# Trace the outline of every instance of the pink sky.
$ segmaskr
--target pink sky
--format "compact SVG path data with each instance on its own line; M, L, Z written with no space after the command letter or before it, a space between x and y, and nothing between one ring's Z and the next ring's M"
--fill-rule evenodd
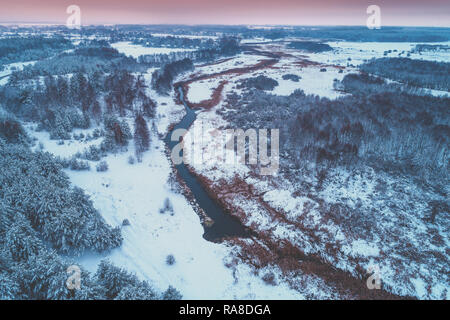
M222 1L216 0L102 0L0 0L1 7L0 16L0 22L59 23L65 23L68 16L66 9L68 5L75 4L81 8L82 16L82 24L158 24L162 23L179 24L259 24L308 25L365 25L367 17L366 10L368 5L375 4L381 7L382 25L439 26L445 26L450 27L450 0L385 0L381 1L353 0L235 0Z

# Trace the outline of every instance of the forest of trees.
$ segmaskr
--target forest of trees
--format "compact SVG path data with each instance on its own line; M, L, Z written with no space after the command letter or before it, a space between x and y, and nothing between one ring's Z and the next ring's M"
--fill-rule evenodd
M66 52L45 60L40 60L33 65L27 66L21 71L14 72L11 77L11 81L35 78L39 76L56 75L62 75L81 72L82 73L88 73L101 72L108 73L117 70L126 70L130 72L144 72L146 67L138 63L134 58L128 57L120 53L115 48L94 46L92 47L84 47L78 48L71 52Z
M1 184L0 197L3 205L9 210L22 217L34 231L39 232L41 238L51 244L53 248L63 253L74 253L79 254L88 249L101 252L119 246L122 240L119 229L113 229L106 225L99 213L94 209L92 203L81 189L71 187L68 178L62 171L62 167L58 160L48 153L36 152L31 152L26 145L9 143L2 139L0 147L1 156L0 161L1 172L0 177Z
M91 275L82 269L82 280L80 289L71 290L65 285L68 278L68 267L73 264L61 254L80 254L87 250L103 252L121 245L122 241L120 228L111 228L94 208L91 201L81 189L71 186L68 178L63 172L58 160L48 153L30 151L28 146L26 137L17 141L16 137L24 135L24 130L17 122L13 129L4 125L6 120L4 116L1 121L0 134L0 215L0 299L178 299L182 296L172 287L162 293L152 288L150 284L105 261L101 263L95 275ZM6 140L2 137L11 136L11 131L15 131L14 140Z
M161 69L155 70L152 76L152 86L158 93L163 95L167 95L172 89L173 82L176 76L184 72L190 71L194 70L194 66L192 60L186 58L181 60L180 60L167 64L163 67Z
M294 27L290 29L273 29L268 31L264 30L252 30L252 36L256 36L265 37L270 39L277 38L295 37L327 40L365 42L444 42L450 40L450 34L447 28L407 27L401 27L383 26L383 28L370 30L365 26L323 26L303 27Z
M70 41L62 37L53 37L49 38L40 36L31 36L29 37L8 37L0 39L0 65L18 62L31 61L46 58L65 50L71 49L73 46Z
M125 57L102 42L87 41L73 52L64 53L40 62L22 71L14 72L5 86L0 87L0 173L0 299L181 299L181 294L171 286L164 292L157 291L148 281L141 281L134 275L106 261L101 262L95 275L82 269L81 289L72 290L67 287L68 269L73 263L70 258L88 252L106 252L122 245L121 226L108 226L83 190L71 185L63 169L84 170L89 169L89 162L82 160L100 161L104 154L124 149L134 136L124 116L135 116L135 127L134 138L138 159L149 147L151 137L146 123L155 116L156 103L146 94L146 85L142 76L130 73L146 68L134 60ZM51 138L60 140L69 139L103 139L99 146L93 145L69 159L63 159L41 151L32 151L30 147L35 143L28 135L21 124L23 120L38 122L38 130L48 130ZM94 123L100 127L87 136L71 134L74 128L90 128ZM98 171L108 170L104 160L96 165Z
M136 158L140 163L142 160L142 153L148 150L150 146L150 133L145 119L141 113L137 113L135 117L135 129L134 138Z
M70 139L72 130L76 128L90 128L93 122L100 123L106 114L110 115L115 114L123 116L127 113L140 112L147 117L152 118L155 112L156 104L145 92L146 86L141 76L135 76L123 69L115 69L108 73L97 70L88 74L78 72L70 77L61 75L56 77L51 75L44 77L43 83L24 85L19 81L11 80L8 85L0 88L0 97L6 110L22 119L34 121L40 123L40 129L49 131L52 139Z
M397 81L413 86L446 91L450 92L450 63L430 61L410 59L411 58L379 58L377 59L373 59L361 65L360 69L365 72Z
M383 90L392 87L385 84L383 80L361 75L347 75L338 86L353 94L334 100L305 94L299 89L289 96L277 96L257 90L250 91L242 96L232 95L228 98L227 112L222 115L232 123L234 127L245 128L280 128L280 154L286 156L284 165L279 168L292 168L292 163L297 168L314 166L316 169L343 166L357 166L362 164L389 170L393 168L423 177L433 177L439 182L449 169L450 115L450 98L440 97L399 90Z
M240 84L236 87L241 88L254 88L260 90L266 90L270 91L274 89L274 88L280 84L277 81L273 79L263 75L259 75L259 76L242 80L241 84Z
M292 49L303 50L308 52L317 53L329 51L333 51L333 48L327 44L313 41L293 41L288 44L287 47Z
M166 47L171 48L204 49L210 49L214 48L215 44L214 40L211 38L194 38L171 36L156 36L148 35L144 38L140 38L133 41L134 44L142 45L148 47Z
M233 37L222 37L214 42L214 44L211 48L207 48L191 51L174 52L167 54L161 54L143 55L139 57L138 61L147 65L152 66L160 67L170 63L184 59L189 59L196 62L212 61L221 57L222 56L229 56L237 54L241 50L239 44L240 39Z
M450 46L441 44L434 44L436 45L428 44L418 44L410 51L414 53L429 52L449 52L450 50Z

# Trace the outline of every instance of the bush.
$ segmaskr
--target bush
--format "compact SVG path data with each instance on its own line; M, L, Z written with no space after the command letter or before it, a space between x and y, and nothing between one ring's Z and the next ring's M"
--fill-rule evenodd
M7 113L0 109L0 138L4 139L10 143L21 143L27 141L27 136L25 131L21 124L15 118L15 117Z
M269 285L276 286L277 284L275 276L273 272L267 272L262 278L262 279L265 283Z
M108 169L108 165L106 161L101 161L96 167L96 171L99 172L106 172Z
M133 156L129 156L128 159L128 163L131 165L135 164L135 158Z
M271 91L272 90L277 86L280 84L275 80L271 78L261 75L256 77L247 79L242 82L242 84L238 85L238 88L246 87L249 88L254 88L260 90L267 90Z
M106 137L103 145L107 148L111 148L114 149L114 145L119 146L125 146L128 144L128 140L132 138L132 135L129 127L126 121L120 121L114 116L105 116L104 123L106 131ZM105 151L110 151L111 149L107 150Z
M90 170L90 166L88 162L80 160L74 157L69 160L69 167L71 170L80 171L86 170Z
M162 299L165 300L181 300L182 298L182 296L180 292L171 286L169 286L167 290L163 293Z
M85 159L92 161L100 161L103 155L104 155L101 149L98 147L94 145L92 145L87 149L85 150L82 156Z
M290 80L294 82L300 82L298 81L302 78L300 76L293 74L286 74L282 76L282 79L285 80Z
M169 212L172 216L174 213L174 211L173 206L169 198L166 198L164 202L163 208L160 209L160 213L164 213Z
M166 263L169 265L174 265L176 261L175 260L174 256L171 254L167 256L166 259Z

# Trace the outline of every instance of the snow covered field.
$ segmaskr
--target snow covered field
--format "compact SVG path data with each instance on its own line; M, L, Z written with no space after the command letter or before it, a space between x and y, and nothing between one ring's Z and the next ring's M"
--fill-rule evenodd
M265 283L261 278L253 274L253 270L245 264L233 262L231 253L237 250L233 245L210 243L202 237L204 231L199 217L185 197L168 182L171 172L170 162L166 155L164 143L154 131L152 135L151 150L144 153L142 163L128 164L129 156L134 156L134 147L131 141L127 151L116 154L110 154L104 159L110 168L105 172L95 172L96 163L91 161L91 171L66 171L72 183L84 189L108 224L120 226L125 218L130 222L130 226L122 226L123 245L106 254L87 253L75 260L90 271L94 273L100 260L107 258L116 265L136 274L140 279L149 280L157 289L164 290L170 284L180 291L185 299L302 299L306 297L283 283L275 287ZM34 131L34 125L25 125L29 134L37 139L36 149L41 142L45 150L61 157L69 157L100 141L94 140L87 143L71 140L61 145L54 140L49 140L49 133ZM183 108L173 102L174 96L164 97L157 96L158 104L156 129L160 133L165 133L171 122L178 121L183 114ZM173 213L159 213L167 197L173 205ZM165 262L168 255L174 255L175 262L172 266ZM86 135L93 130L77 130L72 133L78 134L82 132ZM151 69L144 76L147 82L151 79ZM156 96L154 91L151 96ZM132 123L131 117L128 122Z
M189 85L188 98L189 101L193 103L198 103L202 101L207 100L211 97L212 94L214 89L218 86L221 80L220 78L214 78L216 79L211 79L199 81L197 81Z
M307 54L311 60L320 62L344 66L348 63L357 66L372 58L393 57L407 57L407 54L419 43L401 42L347 42L344 41L340 42L328 42L326 43L336 50L332 52L313 53ZM450 52L423 52L421 53L410 53L409 58L436 61L450 62ZM446 45L450 45L450 42L443 42L434 44ZM296 50L289 49L289 53L295 53ZM384 54L385 51L392 51L385 55Z
M23 69L25 66L34 64L37 61L30 61L26 62L21 62L13 63L6 65L4 65L4 69L0 72L0 86L4 85L8 82L9 76L14 71Z
M203 230L199 218L183 195L171 191L167 183L171 169L165 155L163 142L154 137L152 150L144 155L142 163L131 165L127 162L128 157L135 153L131 152L108 156L105 160L109 163L109 171L104 173L67 171L74 185L82 187L91 197L95 206L102 214L108 223L114 226L121 224L124 219L128 219L131 225L122 227L124 241L121 247L104 256L86 255L80 258L78 262L93 272L102 258L108 258L115 264L137 274L139 278L151 281L161 291L169 285L176 287L186 299L227 299L302 298L299 294L285 287L269 288L258 278L250 274L250 270L244 265L238 266L236 276L239 281L235 284L232 270L224 265L232 249L224 244L217 244L206 241L202 238ZM174 207L174 214L158 212L163 206L164 198L169 198ZM175 265L166 264L166 257L171 254L175 259Z
M133 43L126 41L113 43L112 42L111 46L120 52L128 56L132 56L133 58L137 58L142 55L161 54L168 54L174 52L194 51L195 49L171 48L166 48L146 47L139 45L131 44Z
M424 195L427 193L419 187L407 187L414 185L411 181L393 179L387 175L377 175L370 171L357 174L340 172L330 173L335 180L330 183L318 195L328 203L345 204L354 209L364 208L363 212L368 213L366 219L380 219L376 233L370 236L353 234L345 226L328 221L317 200L302 192L300 186L294 186L282 177L267 180L249 177L249 168L242 165L229 166L213 163L199 164L193 162L192 166L196 173L212 181L212 190L223 195L224 199L233 207L240 208L245 212L244 222L247 226L256 225L258 231L270 233L274 239L291 242L308 254L319 254L336 267L355 273L355 260L364 271L374 265L380 266L383 282L393 292L402 295L411 295L421 298L448 299L450 292L447 286L443 285L439 269L444 265L422 264L415 260L408 259L408 249L402 247L399 255L399 247L407 243L425 261L432 259L424 248L433 248L434 253L445 255L448 238L445 234L445 227L431 231L421 217L426 210ZM224 76L230 82L225 87L222 98L228 93L235 92L234 86L241 80L258 75L263 75L277 80L279 84L270 94L287 95L300 88L307 94L313 94L333 99L342 95L333 89L334 78L340 80L349 72L357 72L356 68L347 66L347 63L359 64L373 57L382 57L385 50L409 50L415 44L395 43L360 44L346 43L336 53L305 54L309 60L321 63L329 66L314 65L298 66L291 57L282 57L278 63L271 68L237 76ZM214 108L199 113L196 121L190 131L195 133L195 126L200 124L215 128L225 127L229 125L215 112L223 106L220 104ZM281 212L289 222L274 219L272 212L268 210L258 201L257 196L249 197L240 193L239 185L235 185L236 179L255 189L254 194L264 194L263 201ZM192 84L195 94L202 93L207 95L211 90L210 83L200 81ZM314 241L295 227L299 223L309 230L318 230L317 235L321 241ZM213 136L210 135L202 154L207 157L214 152ZM428 232L435 232L444 240L437 245L427 236ZM301 77L299 82L281 79L283 74L294 74ZM391 181L386 191L379 193L379 181ZM327 243L336 248L334 253L328 252ZM332 64L345 67L341 73ZM400 203L405 206L401 211L395 207ZM298 52L289 51L292 55L301 56ZM403 199L394 205L393 199ZM376 209L376 218L371 216ZM319 71L325 66L326 72ZM188 134L186 142L191 142ZM226 63L233 64L233 59Z
M105 258L135 274L141 279L149 280L157 289L164 290L170 285L178 289L185 299L286 299L327 298L338 296L333 287L299 271L290 278L283 275L277 266L269 265L256 273L254 268L234 258L241 248L227 241L219 244L206 241L202 236L204 232L199 216L173 180L171 164L167 156L162 138L168 131L169 126L179 121L185 114L183 106L176 104L173 92L168 96L160 96L150 88L148 94L158 102L150 150L143 154L142 162L128 163L135 154L132 140L126 151L108 155L104 159L110 168L105 172L95 172L96 162L91 162L91 171L66 171L72 183L84 189L108 224L120 227L126 218L130 225L122 225L123 245L103 255L88 253L76 258L79 263L94 273L100 260ZM413 294L418 297L449 298L448 285L442 285L434 266L411 263L411 271L400 273L394 269L400 265L406 268L406 261L396 256L396 266L387 258L395 256L395 243L390 237L398 232L397 225L407 220L421 237L411 245L418 253L420 248L429 247L445 255L448 238L439 227L435 231L445 240L444 246L438 246L426 237L426 226L416 213L423 211L421 190L406 190L409 185L406 181L395 182L386 177L388 196L379 200L378 206L384 209L377 211L381 219L392 219L378 230L384 232L369 239L350 238L339 225L323 221L318 201L282 177L271 180L257 179L248 175L251 170L246 165L224 166L209 163L205 165L193 164L195 171L216 183L231 182L235 177L252 186L266 204L283 213L286 220L282 223L276 220L255 197L250 200L239 194L229 201L245 211L247 225L257 224L259 229L269 234L276 240L292 242L308 254L321 254L338 268L352 272L354 268L354 258L360 259L360 266L367 267L375 261L382 265L383 281L401 294ZM235 89L242 79L262 75L275 79L279 84L271 93L277 95L289 95L299 88L306 93L334 99L343 95L333 89L334 79L340 80L347 74L357 69L346 64L358 65L373 57L382 57L385 50L399 50L387 56L397 56L400 51L408 52L415 45L410 43L359 43L337 42L328 44L338 49L333 53L308 54L286 49L292 56L284 56L272 67L240 75L227 75L194 82L189 85L188 100L194 104L209 99L222 80L229 81L222 94L222 99L230 92L240 93L242 89ZM371 202L378 183L370 171L352 175L334 171L335 183L326 184L318 196L330 203L344 203L352 208L363 208L372 213ZM98 145L102 140L80 141L72 139L61 144L56 140L50 140L47 132L35 132L35 124L25 124L28 133L43 145L43 149L57 156L70 157L92 145ZM210 74L253 65L268 57L253 55L241 54L217 64L197 66L193 74ZM191 49L149 48L127 42L119 42L111 45L122 53L136 58L141 55L187 51ZM223 101L209 111L200 110L191 131L200 123L216 128L229 125L216 111L223 107ZM392 211L390 197L400 197L408 192L415 204L407 204L415 210ZM299 221L312 230L320 230L320 242L316 243L294 228ZM342 72L330 66L322 73L323 66L315 64L300 66L296 63L301 55L314 62L345 67ZM0 75L0 85L5 83L13 67L21 68L24 64L11 64ZM263 272L273 272L278 282L272 286L261 279ZM159 213L167 198L173 206L173 215L169 212ZM338 247L336 256L326 255L330 242ZM211 143L202 153L206 158L216 150ZM282 79L287 73L301 77L298 82ZM149 69L143 76L149 86L154 69ZM74 130L73 134L92 134L94 128L87 130ZM404 288L399 288L399 275L406 279ZM165 261L172 254L176 262L170 265ZM302 288L293 289L292 282L304 284ZM440 54L439 59L450 61L448 54ZM402 234L401 239L405 242L410 239L408 234ZM133 118L126 118L133 132ZM186 74L176 80L187 80L191 74ZM205 143L211 142L216 138L211 134ZM418 274L416 278L409 277L414 271ZM187 135L186 143L191 143Z

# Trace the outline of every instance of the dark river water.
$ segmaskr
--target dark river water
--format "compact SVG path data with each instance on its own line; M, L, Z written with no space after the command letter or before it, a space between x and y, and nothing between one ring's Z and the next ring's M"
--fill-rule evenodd
M238 221L238 219L228 214L215 200L211 198L196 177L190 173L184 163L175 166L179 176L191 191L197 202L204 211L215 223L210 227L205 227L205 232L203 236L206 240L213 241L219 241L224 237L232 236L235 237L248 237L249 233L245 227ZM165 139L165 142L168 146L171 151L175 145L179 143L178 141L171 141L172 132L177 129L188 129L196 118L196 112L189 107L186 102L181 87L177 87L176 90L178 90L180 95L180 99L184 105L186 112L186 114L179 123L174 126Z

